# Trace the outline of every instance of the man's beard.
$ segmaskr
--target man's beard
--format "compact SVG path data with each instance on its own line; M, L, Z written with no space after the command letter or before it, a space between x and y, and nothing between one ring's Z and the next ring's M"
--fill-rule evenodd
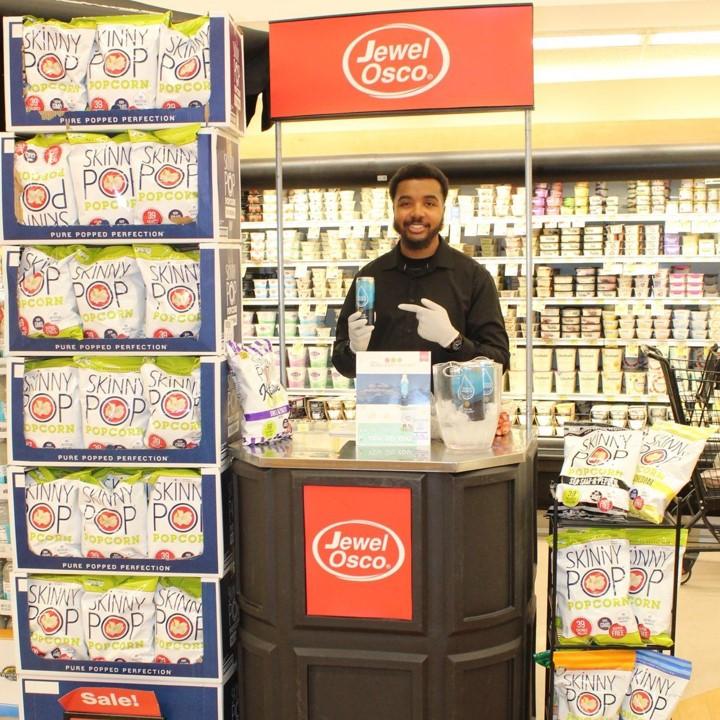
M408 249L415 250L420 250L427 249L432 243L436 235L438 235L442 227L442 222L434 227L430 227L425 234L419 237L409 237L402 226L396 221L394 221L394 229L399 235L402 243L404 243Z

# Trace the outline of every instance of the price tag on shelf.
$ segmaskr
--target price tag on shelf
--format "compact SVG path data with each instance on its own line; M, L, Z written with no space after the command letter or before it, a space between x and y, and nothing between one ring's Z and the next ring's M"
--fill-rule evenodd
M489 236L492 232L492 228L489 222L482 221L476 224L477 231L477 235L484 236Z
M546 308L546 303L542 301L534 300L533 303L533 310L537 312L543 312Z
M632 357L630 358L638 357L640 353L639 350L639 344L635 342L631 342L626 345L625 354L626 357Z
M381 237L381 225L378 223L372 223L368 228L368 238L377 238Z
M628 314L629 310L628 305L627 303L616 303L615 306L615 311L617 315L624 315Z
M543 226L543 216L533 216L532 219L532 227L536 229L541 229Z
M657 273L658 269L658 263L628 263L625 268L625 274L630 275L648 275Z
M575 228L581 228L585 227L585 220L575 219L573 220L572 221L572 227Z
M647 314L647 313L650 308L646 303L639 302L633 304L631 311L632 314L637 315L643 315Z
M457 223L451 223L449 227L449 234L448 239L450 244L459 244L461 241L461 226Z
M665 342L659 342L654 344L656 348L663 356L667 357L669 353L670 345Z
M320 227L316 225L308 227L307 232L307 240L318 240L320 237Z
M623 265L620 263L615 263L612 262L608 263L603 263L601 270L601 274L616 274L620 275L623 274Z
M467 222L464 227L464 233L465 237L475 237L479 235L478 228L478 224L474 222Z
M682 229L681 223L677 221L668 221L665 225L665 233L672 233L670 234L680 233Z
M365 238L365 227L366 227L364 223L356 223L352 225L351 232L351 237L360 238Z
M504 271L505 276L510 277L517 277L519 274L519 264L513 263L506 263L505 268L505 273Z
M507 227L507 223L503 220L497 220L494 222L493 233L496 236L506 236L508 231Z

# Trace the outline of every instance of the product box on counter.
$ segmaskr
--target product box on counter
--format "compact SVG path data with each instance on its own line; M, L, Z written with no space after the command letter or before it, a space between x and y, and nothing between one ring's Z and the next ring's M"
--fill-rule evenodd
M199 468L199 489L194 483L168 482L147 490L148 499L147 518L134 507L130 498L126 506L103 502L84 518L78 490L76 494L64 484L59 488L52 488L53 483L34 484L26 478L29 468L10 466L7 470L8 483L12 486L11 501L15 535L15 570L30 572L86 574L110 573L179 576L191 575L216 578L223 577L235 565L237 502L236 484L229 468L222 472L212 468ZM118 557L129 540L126 527L138 521L148 530L140 542L148 549L144 558ZM72 556L61 556L50 549L53 545L62 547L62 552L69 552L67 538L74 535L76 541L85 535L91 538L92 547L83 558L82 548ZM173 470L169 468L164 473L170 481L174 480ZM106 553L95 549L98 544L108 546ZM33 487L32 499L26 500L29 485ZM201 546L201 552L187 557L182 556L196 551Z
M211 128L199 130L197 136L197 218L194 222L153 224L41 225L27 225L19 223L15 203L19 202L14 170L16 137L8 133L0 134L2 153L0 160L0 174L2 206L0 236L7 244L108 244L141 242L146 243L196 243L204 241L240 241L241 203L239 145L235 137L221 130ZM58 199L41 183L35 182L32 186L43 202L49 207L65 207L68 200L66 196ZM177 177L184 177L184 170L175 170Z
M61 440L54 438L52 443L55 447L42 446L32 447L26 443L25 401L24 396L25 358L13 358L8 361L8 464L40 466L82 466L93 465L179 467L223 466L229 456L227 445L239 436L239 405L232 381L228 376L228 363L221 357L204 356L199 359L199 395L198 412L201 430L199 442L193 447L173 447L132 449L103 447L97 449L78 447L60 447ZM64 375L56 379L54 387L33 395L40 404L36 406L32 400L28 401L28 421L40 426L45 422L57 423L57 433L62 434L67 428L62 420L74 403L80 403L79 388L67 386L68 378ZM120 394L102 401L96 400L96 412L102 413L100 422L108 424L107 444L118 443L112 426L117 424L119 414L127 416L135 412ZM186 392L180 400L186 407L188 401ZM56 394L57 399L52 399L51 390ZM55 362L62 362L64 358L56 358Z
M3 247L6 296L4 317L6 344L6 354L32 356L41 355L72 355L80 353L185 354L196 355L206 353L224 354L227 340L240 341L241 324L239 320L240 254L238 246L199 244L199 294L200 326L198 334L192 337L104 338L30 337L21 333L18 321L20 315L18 303L18 270L23 247ZM169 299L176 290L186 296L194 297L194 291L183 285L183 277L175 279L171 267L167 277L159 278L156 285ZM29 304L33 302L32 296L23 300ZM146 288L146 292L156 292L151 288ZM38 303L48 300L44 296Z
M111 682L88 678L74 681L66 680L23 679L20 684L22 692L21 719L30 720L107 720L121 713L123 708L133 708L140 720L186 720L190 718L206 718L210 720L239 720L241 704L237 674L233 674L224 684L190 685L154 680L152 685L145 685L130 681L124 677L113 677ZM155 697L160 715L150 714L138 716L139 708L146 706L144 700L146 692L151 692Z
M103 676L105 682L116 677L132 677L155 681L221 682L236 670L236 649L239 627L239 613L234 573L230 573L222 579L200 579L201 610L195 602L192 607L182 599L161 610L152 590L143 597L103 595L85 603L88 592L56 590L58 583L47 576L15 573L13 598L18 671L26 678L30 673L45 678ZM32 649L55 642L80 654L87 644L94 643L94 653L116 654L115 660L72 659L67 652L57 653L58 657L37 655ZM179 662L166 656L180 645L197 646L191 660ZM163 662L140 662L127 659L139 653L155 659L165 657ZM158 632L164 633L162 645L158 641ZM86 580L96 576L81 576Z
M59 113L42 113L37 110L27 110L23 95L24 69L23 62L23 17L4 17L4 48L6 129L18 132L50 132L66 129L100 132L108 130L149 129L199 122L224 128L242 134L245 128L245 107L243 37L240 29L228 14L214 12L210 14L209 37L209 53L205 53L202 63L196 62L194 79L205 72L209 62L210 95L208 104L203 106L174 108L88 110ZM170 69L166 61L162 69L179 78L187 62ZM97 8L97 14L103 14L102 8Z

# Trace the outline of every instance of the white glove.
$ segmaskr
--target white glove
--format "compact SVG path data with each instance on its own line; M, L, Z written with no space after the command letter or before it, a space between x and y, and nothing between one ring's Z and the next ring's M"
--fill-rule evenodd
M450 321L446 310L440 305L426 298L421 298L421 305L403 303L398 305L398 309L415 313L418 321L418 335L426 340L437 343L444 348L448 347L459 334Z
M362 311L356 311L348 317L348 331L350 343L350 348L354 353L363 352L367 350L374 327L367 324L367 319L362 316Z

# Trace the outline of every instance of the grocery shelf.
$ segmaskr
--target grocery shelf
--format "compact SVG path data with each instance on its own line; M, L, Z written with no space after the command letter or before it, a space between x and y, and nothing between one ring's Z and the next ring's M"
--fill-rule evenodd
M582 346L611 347L644 344L644 345L669 346L708 347L713 345L717 342L711 339L701 340L678 340L674 339L660 340L654 338L614 339L603 338L599 339L567 338L551 339L532 338L532 346L543 347ZM520 346L525 346L527 341L523 338L510 338L510 343Z
M392 226L393 222L393 218L384 218L375 220L367 219L357 219L349 220L333 219L292 221L288 220L283 221L283 229L321 228L332 227L350 227ZM262 221L241 222L241 230L277 230L277 222L270 223Z
M334 344L335 336L328 337L306 336L286 336L286 345L301 344L313 345L318 344ZM279 344L279 337L275 336L274 337L264 338L257 338L260 339L269 339L274 344ZM250 337L254 339L254 335Z
M634 403L668 403L668 396L664 394L614 394L610 393L596 394L574 393L539 393L533 392L532 399L540 401L557 401L561 402L568 401L613 402ZM520 393L515 393L503 391L503 399L524 399L526 396L524 392Z
M585 255L573 256L545 256L540 254L532 256L534 264L572 265L579 264L593 264L610 265L631 263L642 264L654 263L671 265L678 263L696 263L703 262L707 263L716 262L716 255L619 255L610 257L606 255L596 256Z
M354 260L349 259L337 260L308 260L304 259L300 260L286 260L283 264L287 267L307 266L320 267L358 267L370 262L375 258L365 258ZM242 261L242 266L247 269L260 268L267 268L276 269L279 263L275 262L246 262Z
M345 298L320 298L313 297L309 298L293 298L291 299L285 298L285 306L291 306L305 304L321 304L340 305L344 303ZM242 300L242 305L247 307L256 306L268 306L277 307L279 303L278 297L264 299L250 298Z
M651 297L647 298L637 297L573 297L563 298L554 297L544 298L533 298L533 307L540 307L548 305L615 305L619 304L648 305L658 304L669 305L720 305L720 297L671 297L663 298ZM509 304L525 305L525 298L505 298L501 297L500 300Z
M289 387L287 391L289 397L294 397L310 395L316 395L331 394L335 396L354 396L355 392L355 388L342 388L344 389L330 387L320 388L293 388Z

